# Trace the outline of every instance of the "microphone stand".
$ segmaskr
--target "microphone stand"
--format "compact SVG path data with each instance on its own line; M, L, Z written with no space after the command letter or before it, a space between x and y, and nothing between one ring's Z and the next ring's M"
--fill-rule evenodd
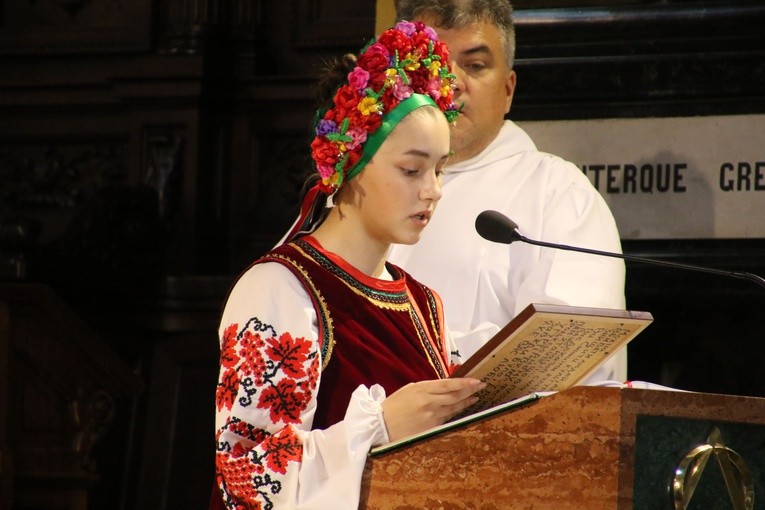
M705 267L651 259L623 254L619 254L591 249L560 244L549 243L530 239L524 236L515 228L512 233L512 237L523 242L537 246L553 248L623 259L630 261L642 263L696 271L720 275L730 276L735 278L748 280L756 283L765 288L765 279L755 274L747 272L731 271L721 270Z

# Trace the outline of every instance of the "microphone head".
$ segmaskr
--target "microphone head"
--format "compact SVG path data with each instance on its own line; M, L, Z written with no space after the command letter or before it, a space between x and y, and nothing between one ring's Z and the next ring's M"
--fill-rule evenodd
M513 221L498 211L490 210L482 211L476 218L475 223L476 230L480 236L487 240L498 243L509 244L516 240L520 240L520 235L518 231L518 225Z

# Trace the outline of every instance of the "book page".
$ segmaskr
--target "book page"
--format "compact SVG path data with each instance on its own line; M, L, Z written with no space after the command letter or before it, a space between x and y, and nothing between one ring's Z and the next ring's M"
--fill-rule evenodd
M530 305L533 309L528 309L501 331L473 356L451 377L477 377L488 384L477 395L480 401L464 412L468 414L538 391L559 391L575 385L583 380L614 353L624 346L652 321L652 317L644 312L637 312Z

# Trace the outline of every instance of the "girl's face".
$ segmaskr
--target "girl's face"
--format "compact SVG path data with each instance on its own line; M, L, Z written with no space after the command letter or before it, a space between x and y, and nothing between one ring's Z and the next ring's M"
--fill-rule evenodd
M428 223L441 196L441 175L449 154L449 126L443 114L434 107L420 107L413 111L395 127L363 170L346 185L347 191L343 198L347 200L347 205L342 208L342 214L356 217L361 227L361 241L375 242L381 245L398 244L415 244L419 239L422 231Z

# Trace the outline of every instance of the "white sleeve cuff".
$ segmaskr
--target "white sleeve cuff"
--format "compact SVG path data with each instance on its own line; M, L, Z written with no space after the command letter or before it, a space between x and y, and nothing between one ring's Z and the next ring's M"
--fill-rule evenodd
M344 420L350 440L349 447L350 452L360 451L367 445L366 453L370 444L374 446L389 442L388 435L383 416L382 403L386 397L385 389L377 383L368 388L362 384L352 393L350 402L347 408Z

